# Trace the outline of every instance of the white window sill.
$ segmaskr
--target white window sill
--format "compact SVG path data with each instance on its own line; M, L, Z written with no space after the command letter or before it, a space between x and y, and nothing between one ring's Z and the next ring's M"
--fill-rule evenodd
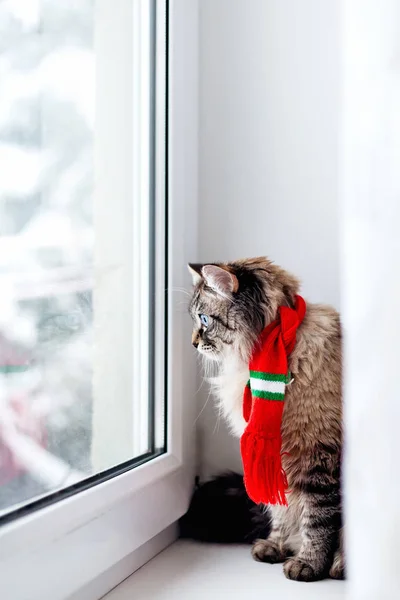
M342 600L345 596L346 586L345 582L329 580L308 584L289 581L283 575L281 565L267 565L253 561L250 556L250 548L246 546L230 546L203 544L186 541L178 541L161 553L104 597L104 600L131 600L135 598L142 600L196 600L228 598L231 600L235 598L260 597L278 597L282 600L314 600Z

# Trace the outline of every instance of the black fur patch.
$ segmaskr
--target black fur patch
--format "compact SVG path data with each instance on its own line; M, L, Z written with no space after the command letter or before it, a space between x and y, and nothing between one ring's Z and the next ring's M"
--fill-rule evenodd
M260 537L266 538L269 534L270 528L270 519L269 514L265 507L254 504L247 495L241 475L234 473L226 473L216 477L210 481L197 486L192 498L189 509L180 522L180 529L181 537L207 542L218 543L251 543L256 539Z

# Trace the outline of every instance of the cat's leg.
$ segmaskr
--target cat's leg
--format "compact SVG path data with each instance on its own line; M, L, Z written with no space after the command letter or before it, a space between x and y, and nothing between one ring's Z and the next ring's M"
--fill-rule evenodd
M313 581L326 578L332 565L334 551L338 546L338 538L341 525L340 490L338 484L333 486L331 476L318 472L319 485L315 489L312 484L308 486L308 490L302 492L299 496L299 501L301 509L300 516L300 522L301 546L299 551L294 557L287 560L284 565L284 574L290 579L300 581ZM320 482L325 480L325 486Z
M258 539L253 543L252 552L253 558L258 561L270 563L278 563L283 562L292 554L288 542L289 528L288 523L289 515L289 511L287 507L275 506L271 506L269 509L271 516L271 530L268 539Z
M340 533L340 542L339 547L336 551L334 556L333 563L329 572L330 577L334 579L345 579L345 562L344 551L343 532L343 528Z

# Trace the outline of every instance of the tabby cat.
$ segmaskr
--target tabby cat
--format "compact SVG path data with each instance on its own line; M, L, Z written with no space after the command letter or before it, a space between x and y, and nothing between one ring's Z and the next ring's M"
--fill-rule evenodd
M251 553L256 560L271 563L283 562L284 573L290 579L301 581L314 581L330 576L337 579L344 577L344 559L342 545L341 495L340 480L342 437L341 345L341 329L338 312L327 306L308 303L306 315L297 332L296 346L289 358L289 367L293 380L286 390L282 428L282 464L288 479L287 507L271 506L272 524L268 538L255 540ZM190 305L190 313L194 323L192 344L206 359L217 362L218 375L211 380L222 411L236 436L241 436L246 425L242 413L243 390L249 378L248 362L259 333L278 315L278 307L284 305L292 307L300 285L296 278L266 258L256 258L222 264L188 265L193 278L194 290Z

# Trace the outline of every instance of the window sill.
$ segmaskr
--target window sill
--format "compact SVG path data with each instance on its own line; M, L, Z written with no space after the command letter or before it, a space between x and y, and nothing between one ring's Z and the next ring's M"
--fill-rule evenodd
M95 582L104 581L101 595L113 587L117 580L108 581L108 576L114 567L124 565L124 561L137 560L134 552L175 522L186 512L193 484L192 473L183 467L175 455L166 454L103 483L100 494L95 488L91 488L44 509L8 524L2 530L0 550L1 575L0 582L0 597L9 600L64 600L75 596L82 600L81 592ZM131 569L122 573L120 581L135 569L135 563ZM156 547L149 558L166 546ZM167 542L171 544L172 538L169 533Z
M346 587L345 582L327 580L306 585L286 580L283 574L281 565L266 565L253 561L250 556L249 547L203 544L180 540L165 550L104 597L104 600L130 600L134 598L157 600L187 600L227 598L247 598L250 592L253 597L263 596L278 597L282 600L291 599L295 596L297 600L310 600L324 598L324 600L341 600L345 597Z

